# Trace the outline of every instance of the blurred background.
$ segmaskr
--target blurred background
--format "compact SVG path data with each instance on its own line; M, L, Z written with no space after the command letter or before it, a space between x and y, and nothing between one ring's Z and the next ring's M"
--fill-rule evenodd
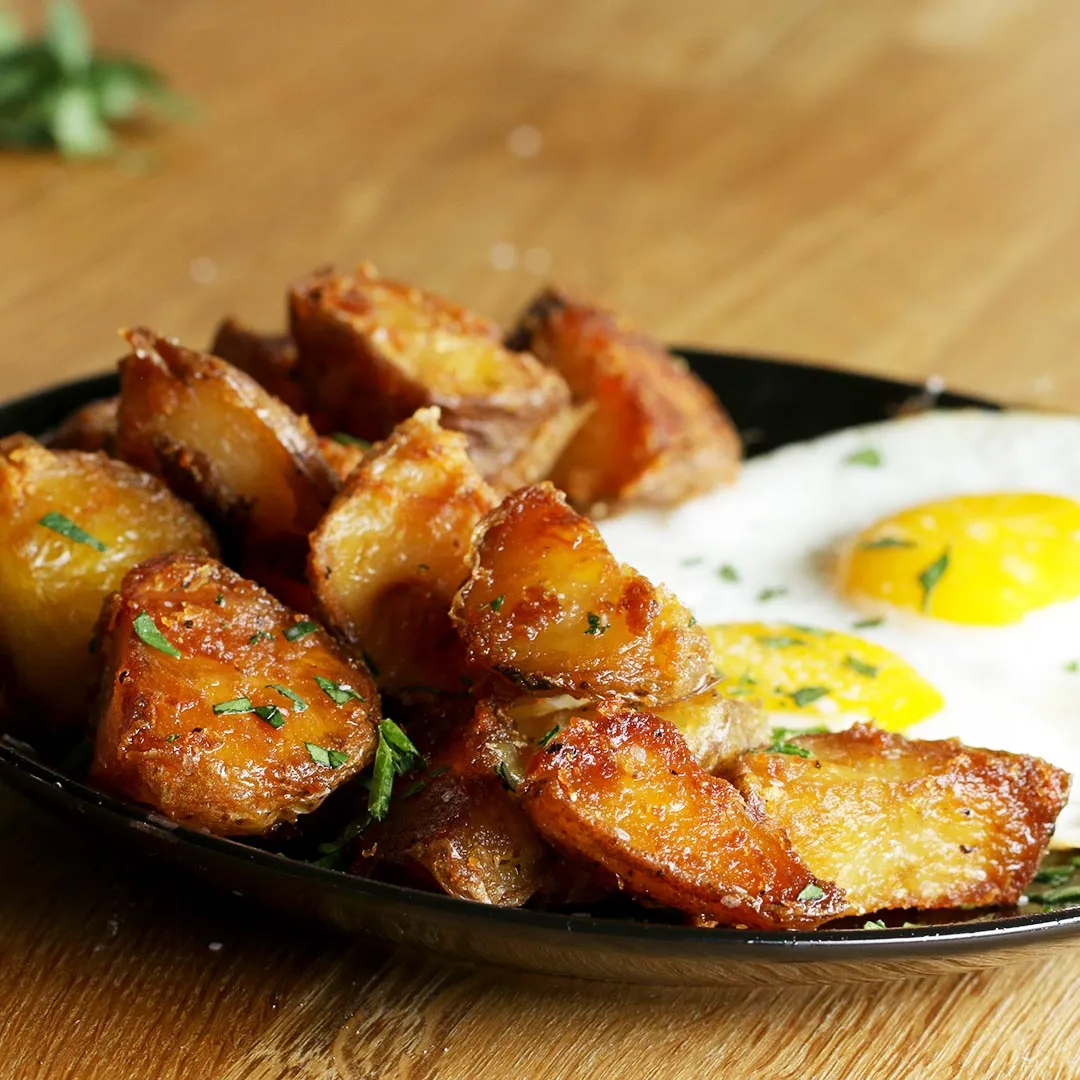
M192 121L128 125L117 159L73 163L48 153L0 152L0 385L5 395L111 364L119 352L115 328L142 321L199 347L226 311L271 330L283 326L285 284L320 265L372 259L384 273L426 286L506 321L548 278L593 293L667 340L814 359L917 378L931 376L1013 399L1080 405L1080 371L1070 358L1080 343L1080 308L1072 296L1080 255L1080 5L1053 0L681 0L663 5L637 0L397 0L389 4L271 0L83 0L99 48L145 58L199 107ZM31 26L41 22L42 4L9 4Z

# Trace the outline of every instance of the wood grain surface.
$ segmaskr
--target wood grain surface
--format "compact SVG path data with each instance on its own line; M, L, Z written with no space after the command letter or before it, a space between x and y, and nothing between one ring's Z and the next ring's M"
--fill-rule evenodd
M120 351L114 329L141 321L199 344L226 310L272 328L283 323L283 284L321 264L371 258L385 269L506 319L548 276L599 294L666 339L809 357L1057 407L1080 407L1080 305L1074 301L1080 249L1080 6L1060 0L670 0L498 0L288 3L284 0L87 1L102 45L147 55L202 105L193 123L131 132L132 151L114 164L66 165L50 157L0 156L0 396L108 366ZM910 983L696 994L580 986L421 963L224 903L149 872L0 791L0 1075L18 1080L297 1080L555 1078L915 1078L1079 1076L1080 950L999 971Z

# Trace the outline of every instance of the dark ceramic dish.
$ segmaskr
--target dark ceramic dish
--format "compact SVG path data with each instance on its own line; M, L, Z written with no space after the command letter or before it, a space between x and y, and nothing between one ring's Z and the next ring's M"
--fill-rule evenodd
M527 971L625 982L688 985L863 981L985 967L1059 948L1080 932L1080 908L1033 913L949 913L914 927L904 927L902 913L893 929L827 929L811 933L708 930L636 921L487 907L403 887L360 879L226 840L185 830L154 814L106 797L40 762L28 747L0 738L0 778L42 804L140 849L144 856L187 873L215 889L231 891L305 921L316 919L346 931L463 959L479 960ZM683 350L690 363L717 392L743 432L751 455L853 425L882 420L914 407L994 407L991 403L949 394L930 399L922 387L809 365ZM17 431L44 432L82 403L116 392L115 376L102 376L44 391L0 407L0 436Z

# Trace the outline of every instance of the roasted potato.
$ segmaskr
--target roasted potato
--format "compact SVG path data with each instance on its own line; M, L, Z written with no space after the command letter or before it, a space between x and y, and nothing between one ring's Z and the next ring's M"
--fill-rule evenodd
M357 439L351 436L338 435L336 436L319 436L318 441L319 448L331 469L338 478L339 482L343 484L362 461L371 444L364 440Z
M90 641L105 597L118 587L128 569L154 555L176 551L217 553L216 539L206 522L155 478L102 454L48 450L26 435L0 440L0 668L13 714L22 715L33 730L86 728L101 661Z
M815 874L838 882L856 914L907 908L927 909L1016 903L1035 871L1068 794L1069 776L1037 758L964 747L956 741L909 741L866 725L838 733L804 735L787 740L807 755L758 751L741 756L732 777L750 806L786 831L800 857Z
M449 609L456 590L468 573L466 559L473 528L498 500L467 456L463 435L440 429L438 409L427 408L400 424L390 438L373 449L352 475L311 538L309 578L319 609L328 624L359 654L370 656L380 687L397 693L418 686L454 692L463 690L464 647L450 620Z
M735 428L709 388L680 361L651 338L627 328L612 313L572 299L555 290L547 290L528 308L508 340L513 348L527 349L560 373L569 385L575 403L592 411L556 464L549 478L580 508L597 517L633 504L672 505L736 478L742 448Z
M104 667L91 781L106 791L148 805L183 825L221 835L257 835L316 809L330 793L363 769L373 759L380 697L367 671L351 662L324 630L288 609L263 590L212 559L189 556L166 556L149 561L130 571L104 607L99 628Z
M591 699L624 697L659 705L689 696L704 686L712 672L710 641L686 608L662 586L655 586L631 568L617 563L593 524L569 508L562 494L546 483L512 493L480 523L472 542L469 577L454 599L452 614L473 663L491 668L529 692L558 692Z
M441 407L443 426L465 434L470 454L484 478L503 492L545 476L581 422L580 410L573 408L564 378L529 355L504 349L496 325L429 293L380 278L372 266L364 265L352 276L325 271L300 282L290 293L291 332L298 346L298 375L317 427L324 431L343 431L370 440L385 438L394 426L427 404Z
M91 402L72 413L43 441L50 449L77 450L88 452L103 452L111 456L114 452L117 432L119 397L112 397Z
M302 579L309 532L317 525L338 486L309 425L247 375L222 360L189 350L142 327L125 332L133 351L121 361L121 391L117 452L127 461L166 480L177 493L193 502L213 522L244 563L249 552L256 552L260 563L279 565Z
M522 803L542 836L561 850L596 863L616 875L630 893L685 912L702 923L745 926L756 929L808 929L849 912L842 891L830 881L812 875L783 835L757 808L747 805L729 781L709 775L696 763L674 725L649 714L604 703L593 718L576 718L531 761L521 792Z
M376 873L433 883L450 896L501 906L521 906L543 885L556 860L522 809L513 791L523 776L525 763L536 747L529 747L506 717L491 703L481 702L472 720L454 734L433 758L426 777L418 781L419 791L403 785L404 795L393 798L387 820L365 830L354 871L366 877Z
M267 334L256 331L230 316L221 321L209 350L212 355L226 361L247 374L271 394L277 397L294 411L301 414L306 412L305 400L296 376L297 353L294 342L286 335Z

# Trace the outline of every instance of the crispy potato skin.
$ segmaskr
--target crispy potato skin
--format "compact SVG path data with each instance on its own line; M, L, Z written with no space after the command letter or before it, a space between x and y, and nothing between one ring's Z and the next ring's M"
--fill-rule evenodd
M103 452L111 456L114 452L117 433L119 397L112 397L91 402L68 416L43 443L52 449L77 450L88 452Z
M555 859L497 770L501 769L511 784L521 778L530 749L504 715L492 703L480 702L472 719L449 739L431 761L434 770L446 770L429 776L419 794L393 800L387 821L367 829L353 870L364 877L377 873L432 883L453 897L502 906L521 906L544 885Z
M569 384L574 400L592 411L556 464L550 478L580 507L596 516L632 505L672 505L736 478L741 456L740 439L732 423L707 386L655 340L626 328L612 313L572 299L555 290L547 290L528 308L508 340L512 347L529 350L560 373Z
M224 319L218 327L209 351L214 356L226 361L247 374L269 392L299 414L306 413L306 403L296 376L297 354L295 343L286 335L260 333L231 316Z
M444 427L464 433L470 454L484 478L504 492L545 476L581 422L581 411L571 407L569 391L562 377L530 356L503 348L498 326L428 292L382 279L373 268L365 264L352 276L323 271L297 284L290 293L291 331L299 349L298 373L318 429L325 431L341 430L372 441L386 437L394 426L425 405L441 407Z
M800 736L789 741L810 751L810 758L758 751L741 756L732 777L750 805L786 830L796 850L814 873L838 881L858 915L888 909L1005 905L1016 903L1036 870L1068 791L1068 774L1036 758L965 747L956 741L912 741L863 725L840 733Z
M130 572L103 609L100 630L104 667L91 781L104 790L150 806L181 824L220 835L255 835L316 809L331 792L362 770L374 756L380 696L367 672L350 662L324 630L313 632L289 642L283 632L301 619L253 583L211 559L173 555L148 561ZM213 705L240 698L280 708L284 724L278 729L252 713L214 714ZM148 613L167 640L182 654L177 659L143 642L133 628L140 611ZM315 675L352 687L363 699L337 704L315 682ZM335 768L315 763L304 743L346 754L346 762ZM269 684L285 685L308 705L302 712Z
M320 450L331 469L338 478L339 482L343 484L362 461L366 452L366 446L340 442L331 436L319 436L318 443Z
M522 791L522 803L543 837L573 855L591 860L615 874L630 893L681 910L700 922L763 929L809 929L848 912L842 892L836 885L812 875L793 851L784 834L744 801L729 781L709 775L696 763L674 725L648 714L603 704L594 719L577 718L532 761ZM817 898L799 898L809 886Z
M614 559L594 525L571 509L555 487L546 483L516 491L484 518L473 539L470 576L455 597L452 614L473 663L492 668L529 692L559 692L592 699L624 697L651 704L670 702L697 692L708 681L712 668L708 638L675 596Z
M264 561L268 548L278 554L276 559L302 577L308 533L315 527L336 492L337 481L323 457L310 425L247 375L222 360L189 350L142 327L125 332L133 351L120 362L121 394L117 448L120 457L163 479L179 494L193 502L219 529L225 539L243 552L256 548Z
M450 621L449 609L456 590L468 572L466 558L473 529L498 500L467 456L463 435L440 429L438 409L427 408L400 424L386 441L372 449L350 478L311 538L309 580L324 620L357 652L372 657L380 686L392 692L418 685L461 692L465 650Z
M24 714L35 728L86 728L101 660L88 650L103 600L118 587L128 569L154 555L175 551L217 553L217 542L207 523L156 479L102 454L48 450L25 435L0 441L0 666L13 714ZM108 548L103 552L53 531L38 522L49 512L60 512Z

